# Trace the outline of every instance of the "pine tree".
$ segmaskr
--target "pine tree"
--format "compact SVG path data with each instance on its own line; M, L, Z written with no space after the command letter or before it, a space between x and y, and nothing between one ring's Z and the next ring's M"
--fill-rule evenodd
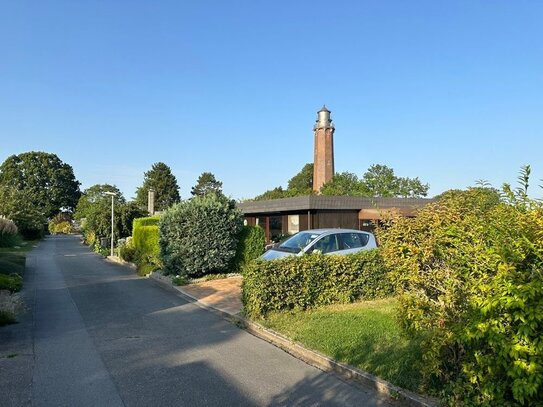
M135 200L141 208L147 208L148 198L148 193L151 188L155 191L155 211L163 211L173 204L180 202L179 186L178 186L176 178L172 173L170 167L161 162L158 162L153 164L151 169L144 173L144 181L142 186L137 189Z
M203 196L209 194L209 193L222 194L222 182L218 181L213 173L207 172L203 172L199 177L195 186L191 190L191 194L194 196Z

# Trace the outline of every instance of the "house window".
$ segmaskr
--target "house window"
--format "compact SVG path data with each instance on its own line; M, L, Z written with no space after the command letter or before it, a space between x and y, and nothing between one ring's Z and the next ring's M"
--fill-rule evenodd
M273 215L275 216L269 216L270 229L269 227L270 233L270 239L275 242L279 242L282 239L283 235L282 220L282 216Z
M287 231L288 229L288 234L294 234L299 232L299 215L288 215L288 226Z

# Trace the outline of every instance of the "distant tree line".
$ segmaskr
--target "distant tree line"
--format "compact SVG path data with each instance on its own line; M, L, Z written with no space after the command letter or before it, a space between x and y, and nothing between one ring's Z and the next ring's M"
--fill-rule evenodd
M395 175L393 169L385 165L376 164L371 166L360 179L356 174L349 172L336 173L330 181L323 185L319 193L323 195L334 196L392 197L418 198L427 196L429 185L422 182L417 178L399 177ZM313 194L313 164L309 163L303 167L301 171L289 180L287 189L280 186L265 192L253 199L258 200L276 199Z

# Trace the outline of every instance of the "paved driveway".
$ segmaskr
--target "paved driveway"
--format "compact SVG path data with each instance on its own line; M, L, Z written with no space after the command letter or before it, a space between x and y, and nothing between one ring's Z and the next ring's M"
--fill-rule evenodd
M30 309L19 324L0 329L0 404L43 406L288 406L390 406L386 401L305 364L273 346L241 330L212 313L186 301L150 280L140 278L123 266L108 263L81 244L76 237L47 237L29 254L25 285L25 296Z

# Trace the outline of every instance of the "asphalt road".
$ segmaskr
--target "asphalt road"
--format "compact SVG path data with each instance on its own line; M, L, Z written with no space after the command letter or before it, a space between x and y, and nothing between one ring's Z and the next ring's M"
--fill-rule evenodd
M0 405L27 406L327 406L391 406L378 396L346 383L333 376L309 366L270 344L253 336L215 315L162 288L151 280L139 278L128 268L106 262L80 243L77 237L47 237L28 255L24 295L29 310L18 324L0 328Z

